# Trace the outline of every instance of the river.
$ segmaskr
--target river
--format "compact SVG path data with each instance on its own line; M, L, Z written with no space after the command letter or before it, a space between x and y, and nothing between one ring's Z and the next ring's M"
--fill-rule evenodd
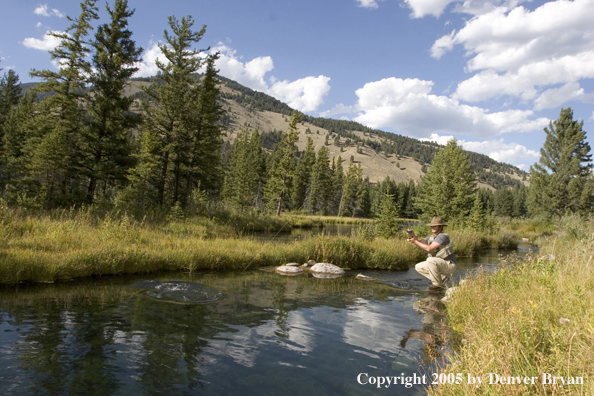
M359 395L374 394L423 395L436 365L453 340L446 323L441 295L431 295L424 291L429 282L412 270L400 272L380 271L357 271L337 279L319 279L310 275L282 276L268 269L257 269L239 273L163 273L140 276L106 277L50 284L0 286L0 395L197 395ZM493 270L497 262L497 251L474 259L460 258L455 280L481 267ZM399 378L401 383L378 387L379 378ZM384 282L363 281L354 277L358 272ZM416 377L417 384L409 383Z

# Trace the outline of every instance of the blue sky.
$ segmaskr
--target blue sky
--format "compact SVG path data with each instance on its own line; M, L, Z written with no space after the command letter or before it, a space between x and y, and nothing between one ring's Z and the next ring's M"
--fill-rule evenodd
M554 1L487 0L305 0L290 2L270 0L205 0L179 1L129 0L129 6L136 11L129 24L135 40L145 50L138 77L156 74L154 62L159 55L157 43L162 42L168 16L194 16L196 29L208 25L199 47L220 51L222 55L217 66L221 74L253 89L267 93L310 115L353 120L371 127L420 139L430 139L443 143L454 136L464 148L525 169L537 161L546 136L542 129L558 117L561 107L572 107L576 120L583 120L591 147L594 124L594 0ZM28 76L31 69L55 69L47 51L57 44L45 34L49 31L64 31L69 25L66 15L76 17L80 12L79 2L62 0L5 2L0 20L0 68L16 70L22 82L34 81ZM102 19L97 23L106 23L105 2L100 2Z

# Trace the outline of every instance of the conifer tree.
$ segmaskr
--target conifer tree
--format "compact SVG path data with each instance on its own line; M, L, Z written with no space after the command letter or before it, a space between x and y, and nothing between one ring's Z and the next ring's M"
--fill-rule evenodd
M144 90L155 104L145 106L146 116L146 124L160 140L160 175L157 187L157 199L159 204L170 207L180 200L182 195L183 170L191 165L191 157L196 129L201 125L196 109L199 105L199 87L193 76L203 65L203 60L199 55L204 51L192 49L193 45L201 40L206 30L204 25L200 31L192 31L194 21L191 16L184 17L180 20L170 15L169 24L172 34L165 30L164 35L167 44L158 44L168 63L156 61L159 70L157 83Z
M6 116L3 125L2 148L2 155L1 159L2 165L0 188L4 191L8 188L8 195L4 195L12 202L17 199L18 194L28 194L33 192L31 180L28 180L28 165L30 161L30 155L28 155L28 141L30 136L30 132L37 121L38 116L35 111L36 107L35 96L29 93L22 97L17 107L12 107Z
M514 203L514 199L513 194L511 190L507 188L503 188L498 190L494 194L494 213L496 216L509 217L513 216Z
M133 131L140 121L138 116L129 111L133 99L123 93L128 84L128 80L138 70L136 66L143 48L137 48L135 42L131 39L132 33L127 27L129 19L135 11L128 9L128 0L116 0L113 9L107 6L111 21L98 27L93 45L95 52L93 59L93 72L89 80L92 86L87 108L90 118L89 127L83 130L80 141L80 170L89 180L87 191L87 203L93 203L98 182L103 182L105 191L108 182L120 184L124 182L128 168L133 164L132 149L130 139Z
M312 171L310 193L309 193L307 206L312 214L315 213L320 212L324 214L328 214L331 205L332 193L332 174L329 165L329 153L326 146L322 146L318 151L314 166Z
M474 231L483 231L485 226L485 222L486 216L485 212L483 208L483 204L479 193L477 191L473 205L473 206L467 219L467 224L466 224L468 228Z
M414 219L418 217L418 212L415 206L415 201L419 194L419 190L412 179L408 183L407 189L407 193L406 198L407 196L404 212L404 218Z
M530 167L530 187L528 195L528 204L531 215L542 214L549 216L560 215L570 212L587 213L592 212L591 199L591 191L585 187L589 185L588 181L591 177L592 159L590 152L590 146L586 141L586 132L582 130L583 121L579 122L573 120L573 112L571 108L561 109L559 119L553 122L543 131L547 134L539 162Z
M339 209L339 216L350 215L354 217L360 209L365 198L365 189L363 185L362 169L359 163L355 165L353 160L351 159L346 173L342 197Z
M226 173L224 183L222 195L227 204L241 213L255 206L255 205L261 182L261 162L258 158L260 154L258 148L253 146L252 137L249 130L245 129L239 132L235 140ZM253 134L257 136L257 130Z
M81 5L81 12L76 19L68 18L72 23L64 33L51 32L51 35L59 39L61 43L50 52L51 59L61 65L58 72L47 70L32 70L31 76L43 79L35 87L34 92L51 92L55 94L46 96L35 110L34 124L30 122L25 143L27 160L30 173L39 189L39 199L48 198L42 205L49 206L64 204L70 205L83 202L85 198L83 186L85 182L80 175L81 166L78 161L80 157L81 134L88 126L85 110L89 96L87 90L92 69L88 59L90 51L88 37L92 21L98 18L96 5L96 0L85 0ZM55 164L56 152L61 154L59 164ZM57 144L64 144L60 147L51 147Z
M116 199L116 205L118 208L136 215L140 216L150 209L154 207L157 201L156 181L159 176L159 169L160 159L158 154L159 140L151 130L145 129L140 137L140 153L132 154L136 161L136 165L130 169L127 176L129 184L117 192Z
M435 155L432 166L421 180L419 187L419 194L415 202L415 207L423 212L424 216L428 218L435 216L440 216L447 220L461 219L469 213L474 201L476 189L476 178L472 167L466 155L457 144L456 140L452 139Z
M216 191L219 187L222 172L220 150L221 152L223 128L220 122L221 118L225 112L217 100L219 94L218 79L218 71L215 67L215 63L220 55L219 52L205 56L205 72L200 81L196 108L189 108L192 112L189 123L195 122L194 128L190 129L191 148L189 165L186 174L185 201L191 192L199 186L211 191ZM256 130L255 136L259 136Z
M283 139L280 141L272 155L269 166L268 180L265 189L265 197L269 210L275 213L278 217L283 209L290 207L290 194L293 188L293 183L296 166L296 147L295 145L299 138L297 127L302 118L302 114L295 110L292 115L287 132L283 132Z
M333 171L333 180L332 182L333 188L331 214L335 215L338 214L339 209L344 187L344 173L342 164L342 160L341 156L338 156L335 163L335 168Z
M295 179L293 186L292 199L292 207L298 210L304 207L305 201L309 193L313 167L316 160L314 143L311 137L307 137L307 142L306 147L302 155L296 168Z
M398 217L398 212L394 203L395 199L394 195L384 192L382 195L380 211L379 212L376 225L376 235L387 238L397 235L399 228L397 221Z

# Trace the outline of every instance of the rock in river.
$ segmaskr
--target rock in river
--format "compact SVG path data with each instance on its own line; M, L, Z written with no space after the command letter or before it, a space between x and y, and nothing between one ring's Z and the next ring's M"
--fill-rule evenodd
M345 275L345 271L339 267L335 265L327 263L317 263L313 266L309 269L312 273L319 274Z
M299 274L303 272L302 268L296 266L292 266L286 265L284 266L280 266L276 268L276 272L286 275L294 275Z

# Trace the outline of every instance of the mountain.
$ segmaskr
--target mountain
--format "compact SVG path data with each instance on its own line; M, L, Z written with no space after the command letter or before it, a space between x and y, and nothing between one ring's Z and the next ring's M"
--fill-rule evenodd
M431 165L434 155L439 149L439 145L396 134L369 128L352 121L318 118L305 115L298 129L301 135L297 147L304 151L308 136L312 138L317 150L324 145L328 148L331 158L341 156L345 167L352 156L355 163L360 163L364 174L372 182L380 182L388 176L397 182L407 182L411 179L417 183ZM286 104L266 94L252 90L232 80L219 76L221 83L220 101L227 114L222 118L227 131L226 140L232 143L238 131L244 128L259 129L265 148L272 150L275 144L282 138L282 131L287 129L293 110ZM485 155L466 151L470 161L474 166L478 176L479 186L493 190L528 183L528 174L514 166L496 161ZM137 100L132 109L140 110L140 100L147 99L147 95L142 91L142 87L154 83L155 78L133 78L126 92ZM24 92L32 88L34 83L21 84Z
M396 134L369 128L352 121L328 119L305 116L299 128L301 135L298 145L299 150L304 150L308 136L312 138L316 146L316 151L326 143L332 157L341 157L347 164L352 155L355 162L361 164L364 174L373 182L381 181L387 176L398 182L406 182L412 179L418 182L429 166L439 147L436 143L426 142ZM252 90L230 79L221 77L221 100L226 111L225 123L229 133L229 138L233 139L234 134L243 128L257 129L266 136L276 132L280 139L279 131L286 130L293 110L286 104L266 94ZM470 161L474 166L479 178L479 185L486 188L497 189L522 184L527 184L528 174L514 166L496 161L485 155L466 151Z

